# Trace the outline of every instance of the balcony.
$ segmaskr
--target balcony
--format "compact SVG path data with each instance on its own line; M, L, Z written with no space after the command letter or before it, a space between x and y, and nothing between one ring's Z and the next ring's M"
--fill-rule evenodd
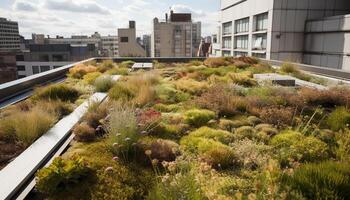
M264 193L268 198L286 194L291 195L290 191L296 191L302 180L306 184L314 171L333 174L336 170L337 176L346 177L341 169L347 170L347 161L350 157L348 146L350 135L348 130L350 89L347 85L335 83L329 78L308 73L292 64L260 60L248 57L221 58L159 58L154 61L149 58L128 58L109 60L97 58L66 66L2 85L0 89L1 100L7 104L0 112L0 152L2 169L0 173L0 199L10 199L20 197L91 199L212 199L219 196L230 198L235 195L256 195ZM153 62L153 69L131 70L135 63ZM321 73L321 69L300 65L301 69ZM18 101L7 103L18 94L23 96ZM343 72L339 74L350 79L350 73ZM268 62L282 67L274 69ZM324 177L320 175L315 178L322 181ZM51 83L57 77L60 83ZM33 86L48 81L40 87Z

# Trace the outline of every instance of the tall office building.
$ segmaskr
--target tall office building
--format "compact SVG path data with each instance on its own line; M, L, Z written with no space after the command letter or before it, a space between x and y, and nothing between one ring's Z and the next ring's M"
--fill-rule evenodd
M101 56L113 57L117 57L119 55L118 50L118 36L113 36L109 35L107 36L101 36Z
M146 52L144 48L137 42L136 35L136 25L135 21L129 21L129 27L127 28L119 28L118 31L119 52L120 57L144 57L146 56Z
M0 83L8 82L9 81L14 80L17 78L16 63L16 52L20 51L20 38L18 24L17 22L8 20L5 18L0 18Z
M17 22L8 20L5 18L0 18L0 51L5 52L12 52L19 51L20 49L20 38L18 24Z
M350 68L350 17L344 14L350 13L350 0L221 0L221 52L223 56L233 56L246 55L253 56L275 60L282 60L299 62L303 62L309 64L344 69L346 66Z
M166 13L165 21L161 21L157 18L154 18L153 23L153 28L151 42L151 57L196 57L201 40L201 22L193 22L191 13L174 13L172 10L169 17Z

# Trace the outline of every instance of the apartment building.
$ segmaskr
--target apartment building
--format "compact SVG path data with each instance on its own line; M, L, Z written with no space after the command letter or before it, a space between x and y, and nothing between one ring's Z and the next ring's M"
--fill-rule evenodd
M338 17L337 20L329 17L348 14L350 10L350 0L221 0L221 54L224 56L237 56L246 55L269 59L302 62L318 65L343 69L350 64L345 61L348 57L347 48L345 42L349 36L349 27L348 29L349 20L347 16ZM341 47L336 47L335 43L340 44L341 42Z
M0 18L0 51L5 52L3 51L7 52L12 51L12 52L21 50L20 49L20 37L19 32L18 23L14 21L11 21L5 18Z
M155 17L153 21L153 26L151 42L151 57L196 57L201 40L201 22L193 22L191 13L175 13L171 10L169 18L167 13L165 16L165 20L162 21Z
M118 50L118 36L113 36L109 35L107 36L101 36L101 56L112 57L117 57L119 55Z
M17 63L16 61L17 68L18 78L21 78L40 73L60 67L68 64L86 59L97 56L96 54L95 46L92 44L71 45L69 44L30 44L27 51L17 54Z
M129 27L127 28L119 28L118 31L119 51L119 56L124 57L144 57L146 56L146 52L144 48L137 42L136 35L136 22L134 21L129 21Z

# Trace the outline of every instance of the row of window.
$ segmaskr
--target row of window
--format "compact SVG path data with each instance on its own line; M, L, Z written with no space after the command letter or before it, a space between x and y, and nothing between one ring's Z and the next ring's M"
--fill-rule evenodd
M268 13L264 13L262 14L261 14L254 16L254 24L253 31L260 31L267 30L268 26ZM240 19L235 21L235 33L244 33L249 32L249 25L250 21L248 16L247 18ZM222 26L223 34L224 35L228 35L232 34L232 22L226 22L228 23L223 23L223 28Z
M36 74L51 70L50 66L32 66L32 70L33 74ZM20 71L25 71L25 68L24 70L18 70L18 67L21 67L19 68L23 69L22 66L21 66L17 66L17 70ZM61 67L62 66L53 66L53 70L54 69Z
M266 33L264 34L258 34L253 36L253 40L252 47L253 50L262 50L266 49L267 43L267 35ZM235 36L234 39L234 48L237 49L248 49L249 38L248 35L243 35L239 36ZM225 49L231 49L231 44L232 40L231 37L223 37L223 42L222 47Z
M240 56L248 56L248 53L246 52L238 51L234 51L234 55L235 57ZM266 53L252 53L253 58L254 57L261 58L266 58ZM229 51L222 51L222 54L224 57L231 56L231 52Z

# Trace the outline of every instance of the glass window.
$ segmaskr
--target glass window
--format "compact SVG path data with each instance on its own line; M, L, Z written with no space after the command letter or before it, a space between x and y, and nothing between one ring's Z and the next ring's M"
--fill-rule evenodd
M231 56L231 52L229 51L222 51L222 56L226 57L227 56Z
M39 67L37 66L32 66L32 70L33 74L38 74L39 72Z
M261 58L265 59L266 58L266 54L264 53L253 53L252 56L257 58Z
M21 65L18 65L17 67L17 71L25 71L25 66Z
M248 53L246 52L235 51L234 54L235 57L244 56L248 56Z
M235 23L235 33L239 33L248 32L249 30L249 18L243 18L245 19L236 20Z
M265 34L259 34L254 36L253 49L259 50L263 50L266 49L267 43L267 35Z
M268 13L265 13L255 16L255 31L258 31L267 30L268 22Z
M40 66L40 71L42 72L49 71L50 70L50 66Z
M223 35L231 34L232 32L232 22L226 22L228 23L224 23L223 26Z
M235 39L235 48L238 49L248 49L248 36L246 35L242 35L244 36L236 36Z
M231 48L231 44L232 40L231 37L223 37L223 48L227 48L230 49Z
M121 37L120 41L123 42L127 43L128 41L128 37Z

